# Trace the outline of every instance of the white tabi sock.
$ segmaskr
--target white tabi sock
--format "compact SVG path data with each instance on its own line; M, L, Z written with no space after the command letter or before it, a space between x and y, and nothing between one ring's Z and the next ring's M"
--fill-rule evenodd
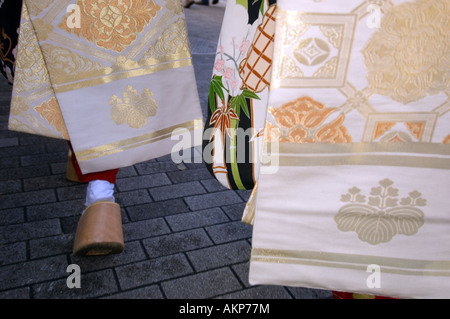
M87 187L86 200L85 205L87 207L96 202L101 201L108 201L115 202L114 193L114 184L104 180L95 180L89 182Z

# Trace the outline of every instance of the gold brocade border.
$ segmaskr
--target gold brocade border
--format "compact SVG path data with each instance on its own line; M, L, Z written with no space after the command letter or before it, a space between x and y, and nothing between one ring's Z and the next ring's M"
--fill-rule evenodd
M284 156L276 157L280 166L323 166L346 165L359 165L382 166L410 167L421 168L450 169L450 158L425 157L423 156L402 156L397 154L385 155L361 154L352 154L350 155L339 155L320 157L316 155L292 157L288 156ZM262 164L268 163L268 165L272 165L275 161L269 157L263 156L261 160Z
M77 152L75 154L79 162L84 161L120 152L162 140L170 137L173 131L178 128L184 128L190 131L198 129L203 129L203 120L200 119L195 120L172 126L161 130L113 143L95 147Z
M187 59L154 65L149 67L145 67L113 74L101 77L64 85L54 86L55 93L60 93L101 84L109 83L114 81L131 78L139 76L151 74L166 70L190 66L192 66L192 58Z
M450 261L446 260L424 260L408 259L378 256L361 255L337 253L308 251L299 251L271 249L253 248L251 254L250 262L260 262L290 264L296 264L325 267L334 268L342 268L366 271L368 265L376 264L380 266L382 272L394 274L421 276L450 276Z
M262 166L274 165L275 162L280 166L323 166L346 165L363 165L386 166L426 168L443 169L450 169L450 149L449 145L434 143L363 143L341 144L308 144L280 143L278 151L262 155L261 162Z
M335 144L329 143L313 144L279 143L279 149L281 154L338 154L375 153L379 153L381 152L390 153L428 154L450 156L450 146L448 145L437 143L420 143L416 142L406 143L383 143L377 142L369 143L345 143Z

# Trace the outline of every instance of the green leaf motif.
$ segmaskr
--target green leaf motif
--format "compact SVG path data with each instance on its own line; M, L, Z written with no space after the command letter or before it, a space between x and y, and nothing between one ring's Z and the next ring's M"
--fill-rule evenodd
M216 109L216 104L215 95L216 93L223 102L225 98L224 93L224 89L227 93L228 91L224 86L222 82L222 76L214 76L212 80L211 81L209 92L209 101L211 112L214 113Z
M247 89L244 89L242 93L242 95L246 98L248 98L260 100L260 97L259 99L258 95L251 91Z
M255 99L260 100L260 98L255 93L248 90L249 89L244 89L241 94L231 98L230 101L230 105L235 111L239 116L241 108L242 110L248 118L250 118L250 114L247 103L247 98L250 99Z
M248 5L247 0L236 0L236 4L241 5L247 10L248 10Z

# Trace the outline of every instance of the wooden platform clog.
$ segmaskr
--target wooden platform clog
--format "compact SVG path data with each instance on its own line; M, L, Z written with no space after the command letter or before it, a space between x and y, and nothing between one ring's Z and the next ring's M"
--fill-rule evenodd
M117 203L111 202L104 201L97 202L89 206L80 218L77 229L74 241L73 254L81 256L89 256L115 254L121 253L124 248L123 232L120 207Z

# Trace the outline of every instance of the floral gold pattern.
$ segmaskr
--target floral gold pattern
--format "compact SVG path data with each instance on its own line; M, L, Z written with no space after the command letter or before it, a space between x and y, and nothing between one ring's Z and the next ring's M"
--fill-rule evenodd
M10 111L11 115L16 116L18 116L25 112L26 112L30 109L29 105L19 96L15 95L11 97L11 107Z
M423 120L418 122L407 122L403 123L389 122L381 122L377 123L375 127L373 139L375 140L381 138L380 141L385 142L410 142L414 138L420 141L423 136L426 124ZM407 130L392 130L396 124L401 124Z
M53 0L40 0L38 1L27 1L27 7L30 15L37 16L51 4Z
M377 124L375 130L374 135L374 139L376 139L380 137L385 134L385 132L390 130L395 124L395 122L382 122Z
M293 101L285 104L278 108L269 107L269 111L276 120L280 131L279 142L284 143L351 143L351 138L347 131L346 127L342 125L344 118L344 114L341 114L333 120L326 122L327 118L338 109L334 108L327 108L322 104L309 97L301 97ZM268 122L267 129L270 130L276 126ZM268 134L267 139L275 138L275 136Z
M301 64L309 66L320 64L324 62L328 57L330 53L330 48L326 42L318 38L307 38L297 43L294 49L294 55L297 61Z
M341 201L350 203L341 208L335 218L339 230L344 232L355 231L358 235L359 239L370 244L375 245L391 241L393 237L399 234L410 236L416 234L420 228L424 223L424 213L416 207L426 206L426 200L422 198L422 194L417 191L410 192L407 197L401 198L399 203L399 190L391 186L395 183L388 179L385 179L379 182L380 186L371 188L370 196L366 201L366 196L362 194L360 189L356 187L349 189L348 192L341 197Z
M43 20L36 18L33 22L36 33L39 40L44 41L48 38L49 32L50 34L53 30L53 26L49 24L45 24L45 23Z
M349 61L349 57L354 39L353 35L356 24L356 16L352 14L335 13L323 14L288 11L280 9L277 14L277 30L280 30L278 39L275 46L276 55L280 62L273 65L274 78L271 82L272 86L278 88L305 87L341 87L345 85Z
M155 100L152 98L153 94L149 89L145 88L140 96L131 86L127 86L123 95L123 100L114 95L112 96L109 104L113 106L111 110L111 118L115 124L120 125L126 123L131 128L141 128L147 124L147 119L156 115L158 106Z
M363 50L365 64L368 70L368 77L369 85L376 93L390 97L396 101L406 104L437 93L448 90L450 83L449 71L450 65L449 43L450 27L448 17L450 13L450 3L445 0L430 1L426 0L418 0L414 2L408 2L394 7L386 13L382 21L380 29L372 35Z
M26 43L27 46L19 49L16 64L16 74L14 82L14 91L18 93L29 91L42 87L44 83L49 82L48 72L45 66L44 58L38 44L33 27L30 22L27 21L20 26L19 43ZM27 18L27 12L25 9L24 14Z
M405 124L407 128L415 138L420 139L423 133L424 128L425 126L425 122L407 122L409 123L405 123Z
M137 39L137 35L146 27L162 8L152 0L80 0L76 2L81 7L81 28L69 28L66 23L66 16L59 25L60 28L84 38L100 47L120 53L130 45Z
M60 84L70 82L76 79L81 79L95 76L102 75L106 72L110 72L110 70L97 61L93 61L88 58L72 52L72 51L66 48L53 45L52 44L44 43L41 47L42 51L46 58L50 59L54 62L48 65L48 68L52 82L55 84Z
M45 101L38 106L34 107L34 110L44 119L51 125L55 128L56 131L60 132L65 139L69 138L68 134L63 118L59 105L55 97L52 97L49 101Z
M155 41L143 55L141 59L140 57L139 63L144 64L146 60L158 58L169 55L182 54L189 54L190 50L187 31L185 23L183 19L179 18L172 24L163 31L161 36Z

